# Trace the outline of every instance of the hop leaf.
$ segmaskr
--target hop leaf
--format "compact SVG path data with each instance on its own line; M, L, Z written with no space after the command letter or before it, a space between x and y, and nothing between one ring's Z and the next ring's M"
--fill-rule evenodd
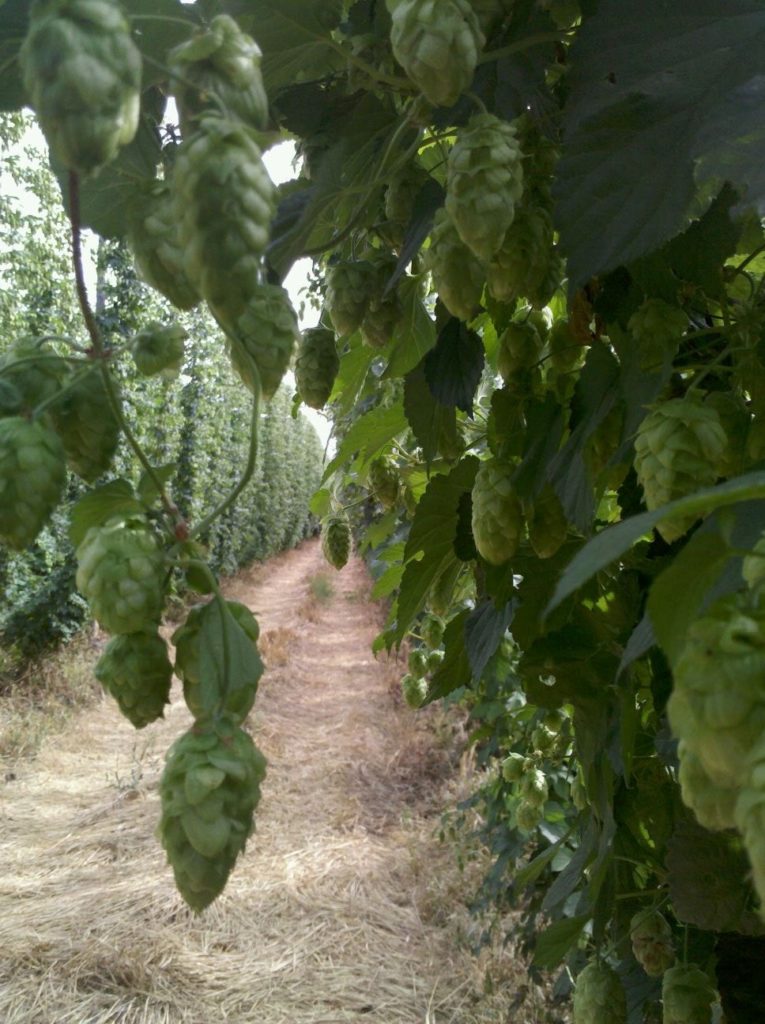
M153 532L141 520L126 522L118 521L99 527L90 527L77 551L78 566L76 580L79 590L88 601L92 614L105 629L115 634L126 634L154 630L159 620L163 602L164 558Z
M192 909L199 912L209 905L223 890L237 857L244 849L253 826L253 813L260 799L260 785L265 776L265 760L246 733L225 718L204 726L196 725L176 741L170 749L160 785L162 808L159 835L173 870L177 886L182 896Z
M491 114L480 114L474 116L460 132L448 159L446 208L462 240L481 260L491 260L501 247L505 236L515 217L515 209L523 190L522 156L514 126Z
M136 335L132 343L132 354L138 371L145 376L161 375L166 379L172 379L178 376L182 368L184 356L184 343L188 335L185 329L179 325L165 326L154 320Z
M347 516L344 512L334 512L327 516L322 524L322 550L327 561L335 568L339 570L345 566L350 556L351 544L351 535L350 526Z
M605 963L592 961L581 972L577 977L573 1000L573 1020L575 1024L626 1024L627 1018L626 995L618 976L614 970Z
M705 972L694 964L674 966L665 972L662 986L663 1024L709 1024L716 994Z
M235 20L224 13L213 18L207 27L171 51L167 57L172 79L172 89L178 105L182 133L187 136L193 129L195 120L205 113L223 111L226 115L238 119L256 130L266 129L268 119L268 103L260 68L262 54L256 42L239 28Z
M6 384L12 386L16 393L11 403L11 415L21 411L32 412L36 406L51 399L60 389L68 373L66 361L57 356L48 344L35 342L29 339L22 339L10 347L0 358L0 379Z
M638 346L641 369L657 371L664 365L665 360L672 360L676 354L683 334L688 326L688 317L682 310L659 299L650 298L645 300L628 321L628 328Z
M110 641L95 668L95 674L106 690L117 702L121 711L136 728L141 728L163 716L163 710L169 699L173 668L168 657L166 642L156 633L135 633L115 637Z
M392 19L391 44L395 58L410 78L434 106L452 106L471 83L480 51L485 42L475 14L468 0L385 0Z
M53 153L68 168L85 175L113 160L120 148L132 140L137 130L140 106L141 56L131 37L129 23L117 0L37 0L31 6L29 31L19 53L19 57L25 88Z
M382 456L376 459L370 464L369 473L369 484L376 498L385 509L392 509L396 504L399 492L399 478L398 469L394 461L388 457Z
M523 517L521 505L513 490L512 479L514 468L511 464L496 458L491 458L481 464L476 477L472 493L472 525L475 544L482 557L492 564L501 565L514 556L518 549L523 529Z
M430 238L430 246L425 255L426 268L432 273L434 285L442 301L451 314L464 321L472 320L481 299L486 276L483 265L465 245L445 208L440 208L436 215Z
M512 13L515 0L470 0L470 5L477 16L482 33L487 37L500 25L502 21Z
M360 327L368 308L374 281L374 269L368 261L341 262L331 267L327 273L326 306L334 327L340 337L347 337Z
M295 345L300 337L296 313L286 290L277 285L265 284L255 287L245 311L239 318L229 335L231 359L234 367L245 384L251 391L255 392L255 382L250 360L256 364L264 397L269 398L275 393L289 365Z
M57 435L40 421L30 421L20 416L0 420L0 539L10 547L20 550L30 545L49 518L62 497L66 479L66 472L63 448Z
M69 468L87 482L92 483L108 470L118 446L120 435L120 425L115 413L100 370L95 367L73 386L68 388L51 409L51 418L54 426L61 439Z
M755 588L765 576L765 534L756 543L750 554L746 555L743 560L742 573L744 579L750 588Z
M672 399L656 407L641 424L635 442L635 468L644 493L646 505L649 511L714 483L726 451L727 441L717 412L694 394L681 399ZM656 528L669 543L684 534L695 518L671 518Z
M339 370L340 363L333 331L320 327L304 330L299 344L295 366L295 374L297 390L305 404L314 409L321 409L329 399Z
M671 967L675 960L675 951L672 939L672 931L665 917L657 911L637 913L633 918L630 925L630 937L634 956L649 977L660 977Z

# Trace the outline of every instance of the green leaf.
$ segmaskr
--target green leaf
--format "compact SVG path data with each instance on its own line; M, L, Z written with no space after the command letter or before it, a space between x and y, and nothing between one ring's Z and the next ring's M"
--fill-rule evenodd
M689 496L679 499L651 512L642 513L605 530L588 542L575 556L562 575L547 608L548 614L596 573L617 559L664 519L676 516L700 515L713 509L735 504L741 502L765 497L765 471L758 470L735 478L714 487L703 489Z
M405 377L404 398L404 406L408 422L423 453L426 462L430 462L437 456L440 439L444 434L455 430L456 416L455 407L442 405L435 399L427 382L424 362Z
M375 350L368 346L363 344L359 334L355 334L347 351L341 357L338 375L328 402L336 411L338 416L345 416L354 408L359 393L363 387L371 365L376 355Z
M467 653L474 681L480 679L487 665L496 652L511 622L514 606L511 601L499 609L490 600L480 605L470 613L465 628Z
M402 581L398 604L395 640L401 641L417 615L424 607L429 590L438 577L455 561L454 540L456 534L460 499L464 493L471 490L478 467L478 460L472 456L462 460L448 475L435 476L430 482L418 505L406 545L405 555L407 563Z
M402 402L397 402L388 407L378 406L355 421L344 438L335 457L326 468L323 478L324 482L355 454L359 452L362 456L360 468L365 465L386 445L394 438L407 429Z
M256 686L263 671L263 664L256 649L223 600L216 598L205 607L200 632L200 676L199 699L208 714L214 714L235 691Z
M551 463L559 449L564 424L563 409L554 396L549 394L542 400L535 400L530 403L526 412L526 431L522 463L513 476L513 485L517 495L523 499L532 499L536 497L546 481Z
M100 486L83 497L72 507L69 535L73 545L78 547L90 528L102 525L113 517L120 516L127 517L144 514L145 510L143 505L137 498L132 486L127 480L119 479Z
M329 512L331 505L331 493L328 489L321 488L314 493L310 501L309 506L310 512L317 517L322 518Z
M536 942L533 962L539 969L551 969L558 965L575 945L590 919L590 915L581 915L573 918L564 918L548 926L539 936Z
M474 396L482 375L485 359L483 346L479 336L453 316L439 333L436 347L425 356L424 371L431 393L438 403L447 406L455 406L472 417Z
M166 68L168 51L188 38L199 23L195 8L176 0L122 0L122 6L130 18L135 41L144 56L142 79L143 87L159 84L167 78Z
M380 600L388 597L399 587L404 571L404 566L402 562L388 567L377 580L372 588L371 595L374 600Z
M469 612L464 609L450 620L444 633L445 658L438 670L433 675L426 702L430 703L446 696L461 687L469 684L471 677L471 671L465 643L465 627Z
M516 889L521 890L535 882L556 857L563 841L559 841L549 846L536 856L520 870L512 875L512 883Z
M159 496L160 493L152 476L145 471L141 475L137 489L139 499L147 505L152 505ZM174 462L154 467L154 475L164 487L173 478L177 470L177 464Z
M392 354L384 375L385 378L406 376L436 344L436 328L422 301L420 282L415 278L407 278L401 286L399 294L402 302L402 316L394 331Z
M18 51L27 32L28 24L29 0L5 0L0 6L0 111L12 111L20 109L25 104L25 95L17 59Z

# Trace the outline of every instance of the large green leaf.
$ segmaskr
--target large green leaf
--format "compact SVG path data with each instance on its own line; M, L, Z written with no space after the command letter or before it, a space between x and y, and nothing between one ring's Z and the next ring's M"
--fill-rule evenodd
M402 314L394 330L393 341L393 350L384 377L403 377L418 364L425 355L432 350L436 343L436 327L422 302L420 282L415 278L407 278L400 287Z
M103 525L111 518L117 516L128 517L145 513L145 508L136 495L132 486L127 480L117 479L101 486L83 496L72 508L69 533L73 545L77 548L90 528Z
M368 463L382 448L407 427L402 404L398 402L388 407L380 406L360 417L354 422L342 442L335 457L328 466L323 477L325 481L340 467L344 464L356 453L362 453L361 465Z
M198 22L196 7L183 3L179 0L122 0L122 6L130 18L135 41L144 56L143 75L143 87L154 85L167 78L167 54L170 49L187 39Z
M558 221L572 284L576 285L601 272L649 253L682 230L693 219L697 180L727 179L747 190L747 199L764 207L765 181L762 158L765 141L765 86L762 55L765 42L765 9L759 0L675 0L644 0L639 5L621 0L601 0L596 16L586 19L572 49L571 91L565 117L565 144L557 181Z
M0 0L0 110L8 111L20 109L24 104L25 98L17 57L19 48L26 34L28 21L29 0Z

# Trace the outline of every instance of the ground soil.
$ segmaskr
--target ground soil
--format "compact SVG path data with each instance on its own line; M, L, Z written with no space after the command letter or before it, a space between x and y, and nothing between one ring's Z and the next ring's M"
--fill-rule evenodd
M165 720L136 733L106 698L77 718L64 733L48 738L37 756L13 766L0 792L0 1019L7 1024L339 1024L474 1024L501 1020L498 999L485 994L485 968L459 942L465 929L464 888L452 850L436 837L445 789L454 785L460 738L445 716L415 714L401 704L397 686L403 666L374 658L369 647L382 623L383 610L370 601L367 570L355 559L339 574L325 566L315 540L229 582L228 595L248 604L259 617L266 671L250 727L270 763L254 835L223 896L202 916L191 915L175 891L170 870L153 832L158 818L158 786L165 750L191 722L177 682Z

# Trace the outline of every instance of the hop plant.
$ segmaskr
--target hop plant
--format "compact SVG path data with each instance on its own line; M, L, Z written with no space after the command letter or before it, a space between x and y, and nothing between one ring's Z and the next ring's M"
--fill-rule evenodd
M373 348L382 348L390 342L397 324L401 318L402 311L397 286L388 290L388 284L395 267L395 258L384 256L375 261L371 262L372 274L367 308L361 324L361 333L363 342Z
M116 520L103 526L91 527L76 550L78 565L76 580L78 588L89 603L92 614L105 630L117 634L127 634L155 630L162 610L165 565L163 555L153 531L142 520Z
M474 115L460 132L449 156L447 174L446 208L464 243L482 260L491 260L501 247L505 236L514 219L516 206L523 192L522 156L514 126L490 113Z
M115 637L110 641L95 668L95 675L105 689L117 702L122 713L138 729L162 717L164 708L169 702L169 698L173 668L169 659L165 642L157 633L134 633Z
M92 483L105 473L110 467L120 439L120 425L100 369L95 367L66 390L51 409L51 420L62 442L69 468L87 482ZM116 383L114 383L114 396L119 401Z
M649 977L661 977L675 962L675 953L671 928L665 917L658 910L650 912L640 912L633 917L630 926L630 937L634 956Z
M432 674L437 672L442 665L445 659L445 652L439 649L430 652L428 656L428 672Z
M678 749L679 765L678 779L680 786L682 800L693 812L700 824L711 831L721 831L735 827L734 807L738 789L734 787L722 787L714 783L704 768L699 758L689 750L685 743L681 742Z
M62 497L66 479L66 470L62 445L57 435L39 420L31 421L22 417L11 417L0 420L0 539L11 548L21 550L31 543L48 520Z
M739 794L735 806L735 824L743 838L752 869L752 878L760 903L760 915L765 921L765 741L761 737L753 748L747 760L747 779Z
M416 679L420 679L428 673L429 669L429 665L428 654L424 648L420 647L412 650L409 654L408 659L408 665L409 671Z
M428 176L424 169L416 163L409 163L404 169L395 175L386 188L384 204L385 222L381 230L385 238L394 246L398 248L404 243L407 230L411 221L417 197L424 184L428 181Z
M540 808L544 807L549 795L548 786L546 779L543 773L540 769L534 768L524 774L521 780L519 789L521 797L530 805Z
M385 0L392 19L391 42L394 56L411 80L433 105L447 107L453 105L472 80L480 51L485 42L476 16L468 0Z
M617 974L611 967L604 963L592 960L577 976L573 999L573 1020L575 1024L627 1024L627 1009L625 992Z
M523 800L516 807L515 815L517 827L524 831L530 832L537 828L543 817L543 812L542 807L538 804Z
M756 543L754 547L750 553L743 558L742 574L745 581L750 588L756 588L765 577L765 534Z
M523 530L523 515L520 502L514 492L512 482L514 467L508 462L495 458L491 458L480 465L472 491L472 525L474 541L481 556L491 564L500 565L512 558L518 550Z
M260 799L260 786L265 776L265 760L248 735L229 720L223 718L203 726L198 723L174 743L169 752L160 785L162 812L158 833L173 870L177 886L184 899L196 913L208 906L222 891L238 855L243 851L253 827L253 813Z
M515 0L470 0L470 4L478 19L482 33L487 37L512 13Z
M628 328L638 347L641 369L659 371L666 360L672 360L676 354L683 334L688 326L688 317L682 310L660 299L650 298L645 300L628 321Z
M726 451L727 441L717 412L694 394L681 399L672 399L657 406L640 425L635 442L635 467L648 509L652 510L715 482ZM666 541L671 542L682 536L696 518L692 517L673 517L660 523L657 528Z
M439 647L442 643L445 630L445 625L443 620L439 615L429 614L424 617L420 628L420 632L426 645L433 650Z
M22 338L10 347L0 358L0 381L12 386L16 393L9 410L12 415L22 411L30 413L40 404L49 400L59 391L67 375L67 363L55 354L49 345Z
M550 350L550 358L552 366L559 373L568 373L580 364L583 356L583 348L571 331L568 319L560 318L554 322L549 332L548 339Z
M740 396L730 391L709 392L705 400L705 405L710 406L716 411L727 439L727 444L718 466L720 477L732 477L743 473L747 467L746 454L747 444L752 420L746 405Z
M374 279L374 269L368 261L354 261L335 264L328 270L326 280L326 307L334 327L340 337L345 337L356 331L361 325L367 311Z
M511 752L503 759L501 769L503 780L509 783L518 782L522 779L523 769L525 759L522 754Z
M611 409L588 439L584 452L584 460L594 481L599 481L602 475L606 478L600 482L614 489L620 485L629 469L628 465L622 461L614 465L610 465L620 448L624 423L624 413L622 408L618 405Z
M528 522L528 533L531 546L538 557L544 559L552 557L560 548L566 539L568 530L568 524L561 504L553 488L548 484L544 488L534 504L533 513Z
M207 302L225 330L231 331L258 293L261 259L269 240L270 225L275 209L275 189L263 164L260 150L251 131L241 123L206 114L201 118L195 132L180 146L174 169L176 210L188 277Z
M487 283L490 294L500 302L510 302L522 296L527 297L535 294L543 287L553 252L553 226L549 211L540 204L524 204L518 207L499 248L494 254L487 267Z
M416 677L411 674L406 674L401 681L401 688L404 699L408 706L415 709L421 707L427 698L428 688L427 680L422 677Z
M513 386L526 393L539 373L537 365L541 357L543 343L538 330L531 322L511 322L500 337L497 358L497 366L500 374L506 385Z
M348 518L344 511L330 513L322 523L322 548L325 559L335 568L339 570L346 565L350 556L351 546L351 533Z
M305 404L314 409L321 409L329 399L339 370L340 362L335 341L334 332L324 327L317 327L303 331L298 348L295 366L295 374L297 390Z
M142 58L131 37L129 23L117 0L37 0L31 5L29 29L18 55L27 96L38 117L49 145L56 158L68 168L81 174L90 174L114 159L121 147L132 141L138 127Z
M747 758L753 746L765 729L765 610L749 607L745 595L732 595L719 600L692 624L674 670L674 687L666 708L674 735L684 744L683 751L695 756L716 789L738 789L747 781Z
M184 357L184 343L188 335L185 329L177 324L165 326L157 321L152 321L134 337L131 347L133 358L138 372L147 377L159 375L168 380L176 378L181 373Z
M199 304L200 296L187 275L178 219L170 180L152 182L138 191L128 209L127 238L138 272L145 282L160 293L179 309L188 310Z
M432 275L434 285L441 300L452 315L464 321L472 319L480 302L486 277L483 265L462 241L445 207L437 211L430 238L430 246L425 255L425 265Z
M372 461L369 470L369 484L376 498L385 509L392 509L396 504L399 493L399 475L397 466L391 458L386 456L381 456Z
M254 393L257 388L252 363L257 369L263 396L269 398L273 396L289 366L293 351L300 335L296 313L286 290L279 285L263 284L254 286L248 305L229 334L230 352L233 366L247 387Z
M235 20L222 13L213 18L208 26L172 50L168 56L173 91L178 107L182 132L186 135L193 131L195 121L205 112L221 113L237 119L257 130L265 129L268 121L268 103L260 67L262 54L256 42L239 28Z
M697 965L689 964L672 967L664 973L662 986L663 1024L709 1024L716 993L707 975Z

